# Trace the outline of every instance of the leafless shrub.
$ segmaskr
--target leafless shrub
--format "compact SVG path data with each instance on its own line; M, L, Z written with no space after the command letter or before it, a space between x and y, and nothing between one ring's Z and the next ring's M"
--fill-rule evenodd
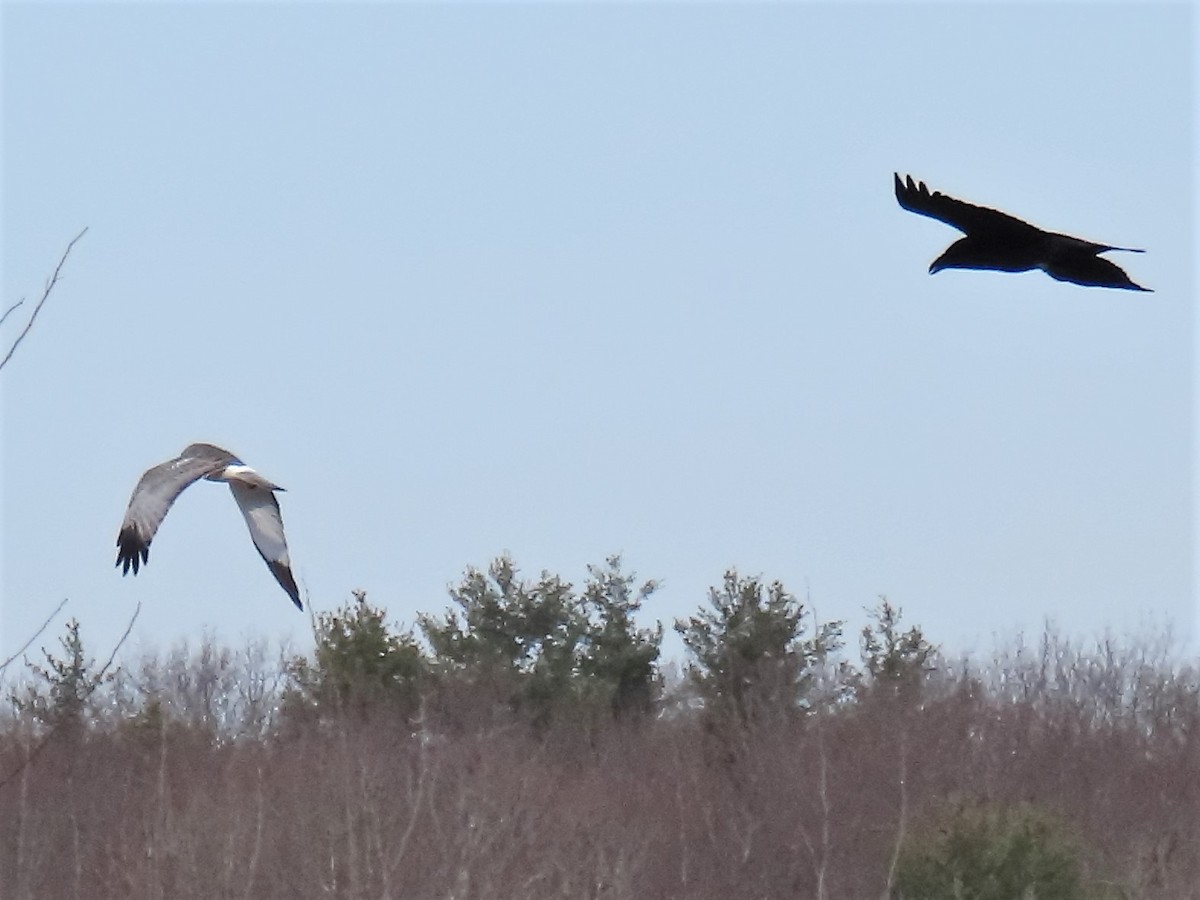
M836 682L847 673L831 665L828 686L817 681L808 713L758 717L738 732L722 732L684 703L656 720L591 719L538 730L504 714L497 697L455 690L431 694L420 716L336 717L307 726L275 731L269 710L278 691L265 650L230 651L208 641L136 667L119 686L121 699L75 747L52 745L0 791L0 861L6 897L167 897L508 898L635 898L883 897L909 822L923 822L946 800L1037 807L1070 824L1087 853L1083 870L1096 891L1141 900L1200 898L1200 708L1196 675L1153 645L1129 646L1112 640L1085 647L1048 632L1031 649L1020 644L1003 649L985 664L934 658L911 706L863 702ZM11 717L0 730L0 767L7 771L24 758L29 726ZM145 715L151 697L161 704L158 716Z
M264 738L271 730L282 699L286 678L282 653L273 655L267 643L253 638L238 650L219 644L212 635L203 635L196 646L182 640L161 656L148 654L136 663L121 669L109 697L110 712L123 721L151 727L160 715L174 726L205 732L216 740Z

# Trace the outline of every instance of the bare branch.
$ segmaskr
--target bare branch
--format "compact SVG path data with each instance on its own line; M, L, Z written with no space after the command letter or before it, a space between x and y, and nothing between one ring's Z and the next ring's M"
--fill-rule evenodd
M50 614L42 624L14 654L0 663L0 672L2 672L18 657L22 656L34 641L43 633L50 623L58 614L68 601L65 597Z
M124 632L114 647L108 659L97 675L94 684L98 686L112 664L116 655L129 636L136 621L140 614L141 608L141 601L138 601L131 617Z
M21 299L9 307L0 317L0 325L1 327L10 314L23 305L25 299Z
M73 247L89 231L87 226L69 242L45 287L42 295L35 307L29 319L10 347L4 358L0 363L0 371L9 362L19 345L31 329L43 306L60 277L61 271ZM0 324L14 310L22 304L23 300L11 306L0 320Z

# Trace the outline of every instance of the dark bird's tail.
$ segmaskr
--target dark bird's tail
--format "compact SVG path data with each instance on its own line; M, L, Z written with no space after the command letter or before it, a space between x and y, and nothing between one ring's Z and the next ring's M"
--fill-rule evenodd
M1054 279L1082 285L1122 289L1144 292L1152 291L1132 281L1124 270L1106 259L1096 256L1077 256L1072 258L1048 264L1042 266L1043 270Z

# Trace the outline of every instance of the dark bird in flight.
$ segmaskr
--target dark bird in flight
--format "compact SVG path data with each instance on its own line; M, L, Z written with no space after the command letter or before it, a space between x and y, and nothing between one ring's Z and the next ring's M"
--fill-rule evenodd
M140 564L147 564L150 543L172 504L184 489L200 479L227 483L248 527L253 543L276 579L299 609L303 609L296 583L291 571L279 505L274 492L285 490L266 479L227 451L205 442L189 445L178 457L151 468L144 473L135 488L117 538L118 553L116 565L123 565L123 575L132 570L136 576Z
M1047 232L1000 211L967 203L937 192L931 193L923 182L915 182L910 175L904 182L895 174L895 193L900 206L907 210L939 220L963 232L965 236L952 244L929 267L930 274L949 268L985 269L1009 272L1021 272L1039 268L1055 279L1082 285L1149 291L1132 281L1122 269L1098 254L1113 250L1141 253L1145 251L1095 243L1059 233Z

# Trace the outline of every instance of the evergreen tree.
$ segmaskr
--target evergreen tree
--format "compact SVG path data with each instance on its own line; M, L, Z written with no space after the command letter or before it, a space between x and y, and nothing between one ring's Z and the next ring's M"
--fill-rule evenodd
M523 583L509 556L502 556L493 561L486 573L470 567L459 585L450 589L451 600L458 606L441 617L422 614L417 620L431 648L437 675L489 687L515 708L530 706L543 709L569 689L573 675L575 651L586 630L586 621L574 601L570 584L544 571L537 582Z
M90 699L96 690L114 676L95 670L93 660L89 660L86 655L78 621L73 618L66 623L66 633L59 640L64 655L60 657L43 648L46 665L27 664L35 682L27 686L24 696L12 695L12 701L17 712L31 717L35 722L53 729L63 739L80 739L87 725L85 717Z
M589 566L589 577L584 589L582 600L589 615L589 629L581 666L582 674L606 697L615 715L650 712L657 698L659 683L656 666L663 634L661 622L653 629L638 629L632 618L659 585L651 579L636 589L635 574L622 574L620 556L611 556L603 567Z
M955 900L966 897L982 900L1018 900L1031 897L1040 900L1076 900L1103 895L1094 890L1085 890L1082 874L1082 851L1077 841L1062 823L1029 805L1007 808L984 804L969 804L943 811L901 852L894 895L899 900Z
M689 674L711 713L733 715L739 723L747 723L768 710L787 712L797 710L809 691L817 668L830 652L840 647L841 622L822 624L810 638L803 637L808 611L778 580L765 587L759 577L741 578L735 569L726 571L722 587L709 589L709 609L701 608L695 616L675 623L691 657Z
M906 708L918 704L922 697L925 676L933 669L936 648L926 640L920 628L915 626L905 631L900 630L901 610L891 605L886 598L881 598L878 606L867 612L874 624L863 627L860 640L861 654L869 681L859 687L860 700L882 698Z
M321 613L315 626L316 651L314 662L298 657L289 667L291 686L285 697L285 711L293 718L302 717L305 711L323 716L350 712L362 717L382 710L405 718L413 718L419 713L421 685L428 664L411 631L394 632L384 621L384 611L369 604L365 591L354 591L354 600L331 614Z
M544 570L537 581L523 582L509 556L494 559L487 572L469 568L460 584L450 590L456 607L440 617L423 614L418 621L432 651L435 670L441 679L463 682L491 692L493 697L544 725L556 713L585 711L598 701L619 712L649 709L653 699L661 626L655 631L636 629L632 617L656 586L652 581L635 590L635 576L621 573L619 556L610 558L605 567L589 567L589 576L582 595L577 595L572 584Z

